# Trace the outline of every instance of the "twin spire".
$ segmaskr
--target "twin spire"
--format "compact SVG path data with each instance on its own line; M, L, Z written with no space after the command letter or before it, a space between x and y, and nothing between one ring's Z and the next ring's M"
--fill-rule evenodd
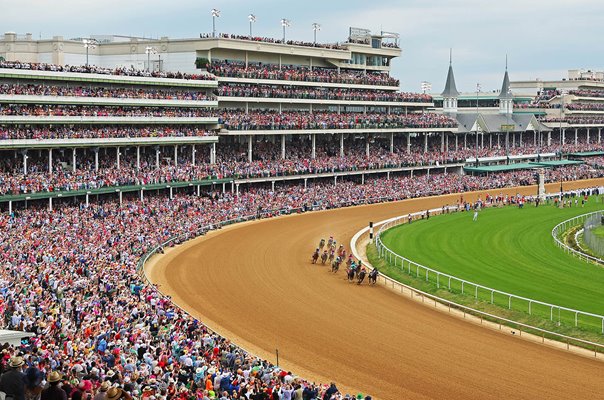
M460 93L457 91L455 81L452 65L452 49L450 49L450 62L446 81L445 88L441 95L444 97L457 97Z

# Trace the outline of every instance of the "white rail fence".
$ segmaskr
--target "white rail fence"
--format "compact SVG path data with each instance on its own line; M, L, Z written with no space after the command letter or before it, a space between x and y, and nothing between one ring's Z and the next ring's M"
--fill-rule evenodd
M581 251L572 248L563 242L560 238L563 233L576 226L584 224L586 220L595 215L604 213L601 211L596 211L577 216L566 220L556 225L552 230L552 236L557 246L562 249L568 254L572 254L587 262L592 262L604 265L604 260L590 255Z
M408 222L408 215L391 219L382 224L375 235L375 243L379 256L408 275L423 279L427 282L435 283L437 288L444 288L452 292L458 288L462 294L471 295L476 299L480 297L495 305L496 298L505 299L508 309L512 309L513 304L515 308L526 312L530 315L539 314L543 316L549 314L550 321L556 322L560 324L562 320L567 321L574 321L574 326L580 326L597 327L604 335L604 315L595 314L512 294L444 273L424 265L415 262L394 252L383 243L381 237L382 233L391 228ZM457 206L449 208L443 208L428 210L432 216L451 210L457 210ZM412 218L421 217L425 212L411 213ZM569 221L580 218L581 216L568 220ZM556 236L557 243L559 242Z

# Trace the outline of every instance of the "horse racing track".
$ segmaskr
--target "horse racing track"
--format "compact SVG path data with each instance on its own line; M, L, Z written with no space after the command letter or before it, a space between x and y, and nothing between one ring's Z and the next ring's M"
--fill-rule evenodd
M279 350L280 366L306 378L324 382L335 381L343 392L368 393L379 399L415 399L582 398L598 398L604 391L604 382L601 378L604 366L601 362L535 344L474 325L413 301L381 286L348 284L342 269L335 275L325 266L311 264L309 257L321 238L333 235L341 243L349 243L351 237L369 222L454 203L460 195L445 196L295 215L230 226L188 242L152 259L146 266L147 274L163 293L170 295L177 304L212 328L253 353L275 362L275 349ZM565 183L565 188L601 185L604 181ZM534 193L535 187L507 190L509 194ZM465 194L466 199L471 200L479 194ZM488 219L485 213L480 215L479 222Z

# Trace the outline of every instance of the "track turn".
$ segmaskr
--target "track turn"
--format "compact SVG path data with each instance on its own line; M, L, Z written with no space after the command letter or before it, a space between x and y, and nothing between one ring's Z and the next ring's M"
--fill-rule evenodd
M184 244L162 256L155 256L146 267L149 278L179 305L213 329L252 352L275 362L275 349L279 349L281 366L305 377L325 382L334 379L344 391L353 388L385 400L406 398L410 399L587 398L600 398L604 392L603 363L527 342L467 323L404 298L382 287L359 286L347 283L343 273L332 275L326 266L311 265L310 255L320 238L334 235L339 242L348 245L351 237L368 223L411 212L456 203L459 194L310 213L230 226ZM565 189L604 185L604 179L565 183ZM493 194L535 193L535 187L488 191ZM556 191L559 183L547 186L547 191ZM468 200L475 199L478 193L463 195Z

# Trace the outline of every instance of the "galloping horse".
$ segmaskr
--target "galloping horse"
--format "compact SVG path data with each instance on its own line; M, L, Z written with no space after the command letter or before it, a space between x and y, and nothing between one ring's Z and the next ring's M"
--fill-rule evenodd
M312 264L316 264L317 261L319 257L319 249L317 249L312 255Z
M364 268L360 270L358 274L358 280L357 284L360 285L363 281L365 277L366 273L366 271Z
M349 282L351 282L353 281L355 276L355 272L354 269L349 268L347 271L347 278Z
M368 282L371 284L375 285L376 283L379 272L378 272L377 268L375 268L369 273L368 278Z
M331 267L331 272L336 273L338 272L341 261L338 256L338 258L333 261L332 260Z
M335 256L335 252L334 251L330 251L328 261L331 264L334 260Z
M325 245L325 239L321 239L319 244L319 248L322 249L323 249L323 248Z
M328 257L327 251L324 251L321 255L321 261L322 265L325 265L326 261L327 261Z

